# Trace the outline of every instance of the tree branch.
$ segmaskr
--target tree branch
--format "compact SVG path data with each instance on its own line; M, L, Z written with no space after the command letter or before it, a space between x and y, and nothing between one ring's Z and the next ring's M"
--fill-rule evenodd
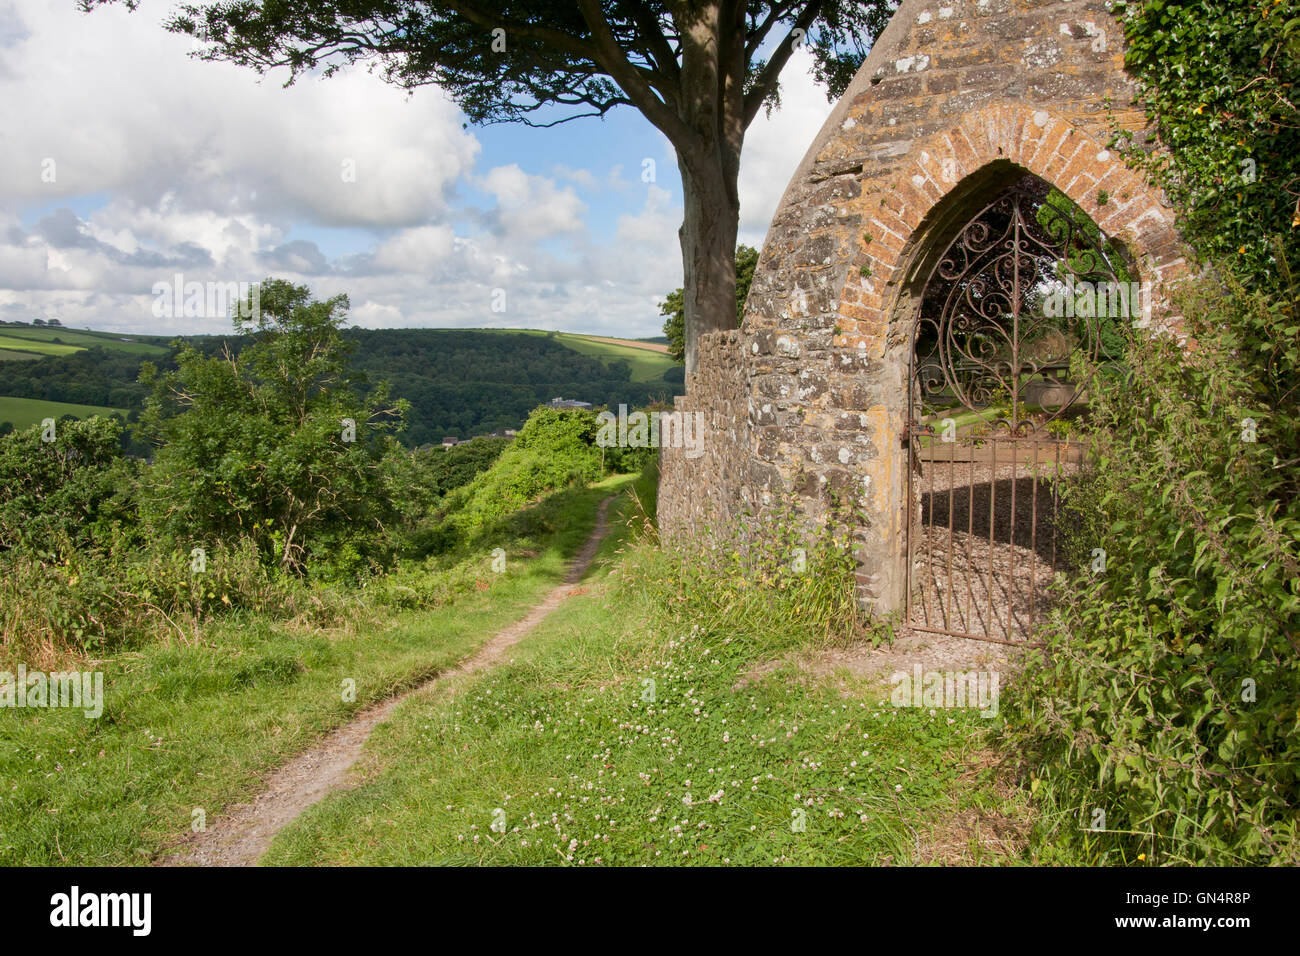
M592 33L597 52L591 58L607 72L628 96L634 106L682 152L695 152L698 148L695 136L678 114L656 96L641 71L630 63L609 26L599 0L578 0L578 7Z
M797 18L790 32L780 43L769 61L764 65L752 87L745 97L743 126L748 128L763 103L777 88L780 74L793 52L795 31L802 30L801 38L806 37L807 32L820 13L824 0L811 0Z

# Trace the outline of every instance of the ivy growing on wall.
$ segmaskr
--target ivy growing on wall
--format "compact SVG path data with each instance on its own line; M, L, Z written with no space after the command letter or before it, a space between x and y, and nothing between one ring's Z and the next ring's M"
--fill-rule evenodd
M1300 251L1300 107L1295 81L1300 77L1300 0L1122 0L1113 7L1123 25L1127 44L1126 67L1139 84L1144 105L1165 150L1147 153L1129 136L1130 153L1180 210L1182 232L1207 260L1222 261L1253 282L1278 278L1276 241L1281 237L1284 256L1294 264Z

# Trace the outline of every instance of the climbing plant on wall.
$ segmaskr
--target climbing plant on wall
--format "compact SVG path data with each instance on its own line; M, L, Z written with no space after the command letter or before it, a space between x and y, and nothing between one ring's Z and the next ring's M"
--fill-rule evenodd
M1285 258L1296 263L1300 245L1300 104L1295 83L1300 75L1300 0L1123 0L1114 7L1124 26L1127 44L1126 67L1140 85L1143 102L1166 151L1148 153L1127 135L1131 153L1180 210L1182 231L1206 259L1223 261L1253 282L1277 277L1275 240L1281 236Z

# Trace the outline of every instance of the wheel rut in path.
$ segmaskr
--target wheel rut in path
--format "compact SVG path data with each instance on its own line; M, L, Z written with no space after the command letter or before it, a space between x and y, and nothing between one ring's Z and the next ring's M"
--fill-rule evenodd
M270 773L264 790L250 802L233 807L202 832L187 835L179 846L157 861L161 865L238 866L256 865L276 835L306 810L326 796L350 786L349 770L358 759L371 732L408 698L458 678L477 673L500 662L507 653L567 598L587 571L603 538L608 534L607 510L616 495L599 503L594 530L572 562L563 583L552 589L524 618L498 632L467 659L411 689L373 705L305 751Z

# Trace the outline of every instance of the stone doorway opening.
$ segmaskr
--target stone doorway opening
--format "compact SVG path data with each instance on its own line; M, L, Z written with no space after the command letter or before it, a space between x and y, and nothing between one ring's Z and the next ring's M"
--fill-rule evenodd
M1066 553L1061 541L1061 480L1080 469L1084 456L1078 426L1087 413L1090 376L1119 372L1126 332L1149 306L1121 249L1078 206L1044 180L1025 173L962 223L938 253L929 255L917 309L908 376L908 409L903 439L907 452L906 622L912 629L1011 644L1029 643L1049 606L1048 586L1056 572L1066 570Z

